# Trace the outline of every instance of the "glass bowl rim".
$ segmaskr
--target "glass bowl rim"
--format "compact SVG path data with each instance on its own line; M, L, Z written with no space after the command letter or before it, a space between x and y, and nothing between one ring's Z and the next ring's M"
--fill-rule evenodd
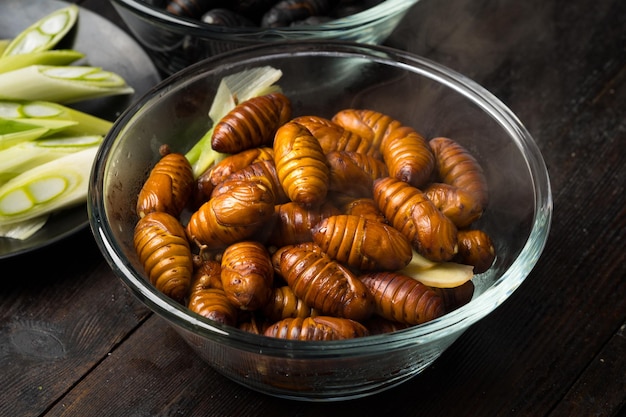
M160 316L175 326L201 337L241 349L277 356L302 357L325 357L340 354L385 351L391 347L428 343L463 330L487 315L507 299L526 278L536 264L547 241L552 215L552 197L547 168L539 149L533 138L514 113L495 96L474 81L451 69L421 56L385 46L361 44L349 41L289 41L242 48L210 57L196 63L161 81L120 115L107 135L96 157L89 184L88 212L91 229L96 241L109 265L135 296ZM137 271L124 257L119 247L114 243L111 228L104 218L106 211L103 195L106 161L114 146L118 135L124 131L142 107L211 71L260 59L295 56L303 54L324 54L334 56L348 56L371 59L380 63L404 68L442 83L467 97L507 128L524 156L533 182L534 196L534 211L531 231L520 253L506 271L483 293L464 306L426 323L390 333L346 340L317 342L305 341L288 341L254 334L208 320L169 299L142 277L143 271Z

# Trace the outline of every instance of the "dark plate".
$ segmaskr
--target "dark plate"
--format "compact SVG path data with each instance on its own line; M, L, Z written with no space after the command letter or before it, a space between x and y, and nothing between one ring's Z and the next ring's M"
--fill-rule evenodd
M113 23L88 10L81 8L75 29L66 37L58 47L75 49L85 54L87 58L79 63L97 66L118 73L136 90L134 95L110 97L86 101L70 106L80 110L113 121L135 100L160 81L159 73L150 59L133 38ZM57 242L88 226L87 206L81 206L62 211L51 216L45 226L30 238L23 240L0 238L0 259L6 258L32 251ZM0 39L10 39L41 18L56 10L69 5L65 2L49 0L0 0Z

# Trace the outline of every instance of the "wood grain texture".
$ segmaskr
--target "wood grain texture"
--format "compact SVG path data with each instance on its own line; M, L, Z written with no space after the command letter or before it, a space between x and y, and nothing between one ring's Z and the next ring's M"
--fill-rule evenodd
M537 141L549 170L554 200L553 222L544 254L523 285L500 307L461 336L431 367L406 383L372 397L336 403L308 403L278 399L254 392L225 378L199 359L167 323L150 314L130 295L106 265L87 230L53 247L0 263L3 284L0 296L0 383L3 388L0 416L251 416L346 417L359 416L591 416L626 417L626 263L624 247L626 224L626 151L623 144L626 139L626 3L622 1L508 0L423 0L415 6L386 44L414 52L461 72L486 87L514 111ZM108 0L75 1L123 26ZM67 259L68 252L84 254Z

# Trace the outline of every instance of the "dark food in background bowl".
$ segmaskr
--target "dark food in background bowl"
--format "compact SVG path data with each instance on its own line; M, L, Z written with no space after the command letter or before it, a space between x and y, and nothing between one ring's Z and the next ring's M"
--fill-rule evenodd
M147 3L162 8L168 12L181 17L195 19L208 24L231 27L254 27L272 28L298 25L306 25L317 24L340 18L349 16L374 6L384 0L237 0L232 1L218 0L143 0Z
M314 40L337 39L370 44L379 44L386 40L417 0L284 0L244 0L110 0L130 30L144 47L155 63L164 74L170 75L204 58L241 47L291 40ZM330 6L323 15L313 15Z

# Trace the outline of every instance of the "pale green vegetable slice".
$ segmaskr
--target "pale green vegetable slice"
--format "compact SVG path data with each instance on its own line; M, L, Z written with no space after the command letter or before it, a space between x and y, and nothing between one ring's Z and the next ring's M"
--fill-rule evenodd
M113 95L133 94L134 90L122 77L113 72L103 70L99 67L77 66L32 65L0 74L0 99L7 100L38 100L49 101L64 104Z
M49 50L8 56L0 59L0 73L8 72L14 70L32 65L56 65L65 66L73 63L85 57L85 54L71 49L65 49L61 50Z
M14 121L46 128L49 130L42 136L49 136L51 135L78 125L78 122L70 120L51 119L43 118L15 118Z
M6 119L0 118L0 149L5 149L19 143L36 139L43 136L49 132L49 128L35 124L27 123L11 119Z
M4 226L0 225L0 237L22 240L28 239L44 226L50 215L43 215L31 219Z
M213 122L213 126L239 103L254 97L281 91L280 85L274 84L282 77L282 71L269 66L262 66L249 69L224 77L221 81L209 112L209 116ZM224 159L227 155L213 150L211 146L211 140L213 132L212 126L185 155L191 164L196 178L213 165Z
M52 49L70 31L77 21L79 14L79 7L73 4L57 10L43 17L19 33L4 49L0 59L3 57Z
M88 147L97 146L103 141L103 136L95 135L83 135L81 136L71 136L55 137L24 142L0 151L0 185L17 176L33 168L61 157L84 149Z
M211 139L213 132L213 128L210 128L199 140L185 155L192 166L194 177L197 178L210 167L216 164L228 155L214 150L211 146Z
M85 202L88 189L88 182L93 162L99 147L95 146L56 159L50 162L38 166L21 174L0 186L0 227L28 220Z
M275 84L282 76L282 71L270 66L265 66L261 67L255 67L224 77L221 81L209 112L209 117L216 123L238 104L248 99L258 96L281 91L280 86Z
M112 126L113 122L56 103L45 101L5 100L0 100L0 118L20 120L27 122L29 118L35 120L41 124L45 123L43 119L50 120L71 122L71 125L66 125L63 134L68 135L106 135Z
M0 55L1 57L3 53L6 48L7 48L11 41L11 39L0 39Z

